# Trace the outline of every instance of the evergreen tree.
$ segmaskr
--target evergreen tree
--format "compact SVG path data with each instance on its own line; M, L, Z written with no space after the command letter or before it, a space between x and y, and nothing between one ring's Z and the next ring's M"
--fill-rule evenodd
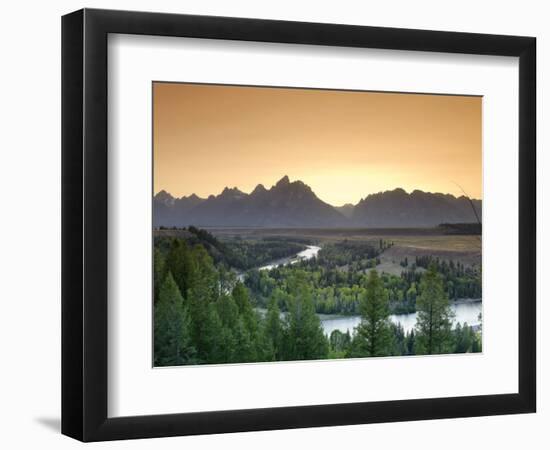
M405 343L405 353L403 354L410 355L414 355L415 353L415 333L413 328L411 331L406 334Z
M338 329L332 331L329 338L330 350L329 357L332 359L338 359L345 358L350 349L351 343L351 337L349 331L343 333Z
M211 299L218 298L220 282L218 272L211 257L202 245L196 245L191 249L190 256L191 266L193 270L190 277L189 288L193 289L197 288L201 289L206 296Z
M378 274L374 269L369 272L365 293L361 300L360 309L362 319L357 328L352 351L355 356L387 356L392 354L394 342L391 327L388 295L384 288L383 283Z
M422 277L420 285L420 294L417 299L416 346L416 354L434 354L447 353L452 350L452 335L451 331L453 315L450 307L448 298L444 290L443 281L440 275L436 272L436 264L432 263Z
M190 322L187 309L183 306L183 299L170 271L166 277L159 290L159 297L154 309L154 357L155 365L160 366L191 364L195 362L195 350L191 343L190 328Z
M409 301L413 304L416 302L417 293L416 286L416 285L413 281L406 293L406 296Z
M267 346L268 346L267 351L270 354L268 359L277 360L281 360L283 357L284 331L283 325L280 316L280 311L276 297L274 294L270 300L264 323L264 333Z
M482 351L482 313L480 312L478 316L478 319L480 323L478 329L478 331L474 333L472 345L472 352L476 353Z
M222 322L223 326L233 329L236 327L239 316L239 310L232 296L230 295L221 295L216 304L218 314Z
M236 285L237 280L235 272L226 268L223 264L218 268L219 284L219 296L231 292L232 288Z
M237 282L232 292L232 296L239 312L239 316L242 322L251 343L252 349L250 352L242 350L243 360L250 361L252 357L251 354L260 359L264 357L264 353L269 351L267 342L263 339L264 337L259 325L261 321L260 314L253 309L248 290L241 282ZM245 336L244 332L239 335Z
M184 299L186 299L190 288L192 284L196 268L188 246L184 240L176 238L172 240L165 262L165 270L170 271Z
M455 338L455 344L454 353L468 353L472 351L472 346L474 339L473 333L471 329L466 322L463 326L459 323L453 331Z
M289 312L286 319L288 332L286 337L285 354L285 360L292 360L322 359L328 357L328 341L324 334L319 318L316 314L312 299L311 288L307 281L305 271L297 270L289 278L288 282L289 294Z
M258 361L256 343L254 340L254 336L250 333L242 317L240 317L237 323L235 334L236 340L236 347L237 347L235 359L236 362L251 362Z
M238 308L240 314L245 315L249 313L253 310L252 305L250 301L249 295L247 290L243 283L237 282L234 287L232 293L233 298Z
M237 327L238 321L234 327L224 326L222 325L221 331L221 335L218 343L216 343L217 347L216 352L220 360L217 362L224 363L232 363L239 362L238 357Z
M225 340L228 336L228 330L223 324L218 314L216 306L213 302L206 305L206 313L202 328L202 332L200 340L199 355L202 361L209 364L218 363L225 363L233 358L233 353Z
M211 332L208 328L211 321L216 327L218 320L221 322L215 303L219 292L217 273L211 258L201 245L197 245L189 252L190 258L193 268L193 275L188 286L188 302L190 311L192 318L192 337L200 357L208 362L215 362L208 359L212 351L212 342L207 342L208 339L212 340L210 336ZM216 362L219 362L219 356L216 356ZM217 331L221 334L220 326Z
M153 284L153 298L155 303L158 301L160 290L161 285L164 280L165 275L165 263L164 258L162 254L158 248L155 248L154 250L153 271L154 269Z
M392 332L393 336L393 344L394 342L392 353L393 356L399 356L407 354L406 342L406 338L404 330L400 323L395 324L390 322L390 328Z

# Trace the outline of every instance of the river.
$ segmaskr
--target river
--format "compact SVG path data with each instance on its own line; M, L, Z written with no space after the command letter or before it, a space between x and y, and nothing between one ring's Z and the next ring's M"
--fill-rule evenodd
M451 309L455 315L454 319L455 325L458 323L462 324L465 322L472 326L480 325L479 315L482 311L482 300L469 300L467 301L459 301L455 303L451 303ZM354 328L361 322L361 316L335 316L319 315L324 332L329 336L333 331L337 329L344 333L349 330L352 334ZM392 322L401 324L405 332L412 330L416 323L416 313L392 315L390 317Z
M303 260L307 260L317 256L318 252L320 251L321 247L312 245L308 245L306 249L300 252L293 256L284 258L274 261L269 264L259 267L258 270L270 270L281 265L294 264L298 262Z
M480 325L479 315L482 311L482 300L476 300L466 299L451 303L451 309L455 315L454 319L455 323L463 324L465 322L472 326ZM361 322L361 316L351 316L323 315L319 315L324 332L329 336L333 331L337 329L345 333L348 329L352 333L354 328ZM322 247L312 245L308 245L306 249L293 256L280 259L258 268L258 270L269 270L281 265L294 264L302 260L307 260L316 256ZM390 315L392 322L401 324L405 332L412 330L415 326L416 322L416 313ZM238 277L242 282L245 274L239 274Z
M321 247L312 245L307 245L305 249L297 254L290 257L287 257L276 260L266 265L255 268L260 271L265 270L270 270L277 267L282 265L293 264L303 260L307 260L317 256L318 252L320 251ZM245 274L243 273L237 273L237 279L243 283Z

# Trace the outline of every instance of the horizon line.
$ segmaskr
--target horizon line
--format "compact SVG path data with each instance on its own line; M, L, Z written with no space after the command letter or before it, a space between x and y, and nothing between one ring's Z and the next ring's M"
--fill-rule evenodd
M408 191L404 188L398 186L393 188L369 193L365 196L360 198L360 200L356 203L350 202L346 202L340 205L334 205L320 198L310 186L298 179L290 181L289 177L285 175L269 188L266 188L263 183L259 183L249 192L244 191L239 188L236 185L231 187L226 186L217 194L209 194L205 197L202 197L194 192L186 195L178 196L180 197L175 196L167 190L163 188L154 193L152 197L156 197L160 192L165 192L175 199L187 198L190 197L195 196L202 200L206 200L213 195L215 197L221 194L224 190L229 189L229 190L236 189L244 194L249 195L258 187L261 186L266 190L270 190L275 187L278 183L286 178L288 179L290 184L296 182L300 182L311 189L315 196L325 203L326 203L334 207L341 207L349 205L354 206L361 201L372 195L381 194L398 190L402 190L408 195L412 195L413 192L417 191L429 194L438 195L449 195L457 199L462 197L467 198L473 201L483 201L482 198L478 198L470 197L464 193L460 195L456 195L451 193L426 191L421 189L416 188L410 191Z

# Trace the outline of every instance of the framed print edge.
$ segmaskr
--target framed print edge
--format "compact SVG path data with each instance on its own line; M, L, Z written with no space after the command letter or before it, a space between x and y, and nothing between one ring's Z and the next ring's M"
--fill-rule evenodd
M536 38L324 24L216 17L96 10L85 9L63 17L62 22L62 433L83 441L92 441L339 425L535 412L536 407L536 232ZM107 264L108 258L107 205L107 38L109 33L152 35L335 46L513 56L519 56L519 380L518 393L459 397L251 409L109 418L107 412L108 387L107 376Z

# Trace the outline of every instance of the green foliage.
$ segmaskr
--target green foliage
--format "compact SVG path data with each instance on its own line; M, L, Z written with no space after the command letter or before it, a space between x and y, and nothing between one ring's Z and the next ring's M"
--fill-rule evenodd
M196 268L195 262L192 257L189 249L185 241L178 239L174 239L171 243L168 253L165 260L165 270L171 272L178 287L184 298L187 298L188 290L193 282L195 276Z
M424 274L420 283L421 293L417 300L417 312L418 314L416 328L416 354L432 354L449 353L452 349L452 342L451 329L453 316L449 304L448 298L444 290L442 277L436 272L436 266L432 264Z
M281 259L290 257L306 249L306 245L302 243L292 242L279 239L264 239L260 240L251 240L247 241L241 240L234 240L224 243L227 253L231 255L227 260L231 266L241 270L245 270L263 265Z
M290 360L317 359L327 358L328 354L328 343L321 326L319 318L315 313L311 292L304 271L296 271L288 281L288 288L290 296L288 308L289 312L287 318L287 333L285 359Z
M351 344L352 340L349 331L343 333L339 330L333 330L329 338L330 349L332 354L330 355L334 358L342 358L346 356L349 352L351 348Z
M407 333L407 334L405 338L404 349L404 355L414 355L415 353L416 336L414 330L414 329Z
M453 353L472 353L481 352L481 333L473 330L467 323L461 324L459 323L453 330L454 348Z
M231 362L235 349L227 343L227 328L223 326L222 320L220 318L214 303L208 303L204 310L204 317L200 329L200 337L195 336L195 342L197 342L200 352L200 357L202 361L206 361L210 363L218 363Z
M153 278L154 290L153 297L155 304L158 300L159 296L160 288L164 280L166 273L165 262L164 257L158 248L154 248L153 274Z
M416 256L416 266L426 268L433 264L435 269L442 277L446 292L449 298L453 299L464 298L481 298L482 291L481 282L481 269L473 267L466 267L460 262L441 260L437 257L425 256Z
M186 229L180 229L182 237L176 239L190 247L201 246L208 252L216 265L223 265L241 270L246 270L280 259L292 256L305 249L309 241L298 238L290 240L275 237L256 240L244 240L240 239L220 240L205 230L191 226ZM157 236L155 240L155 247L162 253L166 253L173 242L174 238Z
M361 300L361 305L360 307L362 320L357 328L352 347L352 352L353 356L387 356L392 354L394 344L393 335L389 318L389 312L388 295L376 270L371 270L367 279L365 294Z
M474 334L471 329L466 323L462 326L459 322L453 332L455 344L454 353L464 353L471 352L472 348Z
M235 328L239 319L239 309L235 300L233 296L225 294L220 296L216 304L218 314L222 322L222 325L231 329Z
M283 327L283 324L280 318L280 308L279 310L277 295L274 295L269 303L264 325L264 333L266 345L267 346L266 350L269 360L282 360L284 356L283 346L285 341L285 331Z
M195 349L192 345L190 331L190 320L187 309L184 305L183 299L170 271L159 289L159 298L155 306L154 313L154 347L155 351L154 355L155 365L160 366L164 366L190 364L195 362Z
M294 264L262 271L254 270L246 272L245 283L250 291L255 304L265 307L275 289L285 289L284 285L294 270L305 270L311 289L316 312L322 314L358 315L361 295L363 295L369 269L374 267L380 262L378 256L380 249L370 241L343 241L338 243L324 245L316 258ZM414 313L416 309L416 300L420 292L420 280L426 263L431 261L430 257L418 257L416 262L411 262L406 258L401 262L404 269L399 276L382 272L380 276L388 294L390 313L395 314ZM444 280L444 289L450 298L481 298L481 274L478 269L467 267L460 263L451 261L442 261L433 259L438 271ZM391 244L384 243L385 248Z
M252 334L243 317L240 317L237 324L235 331L237 346L237 354L236 361L241 362L253 362L258 360L257 343L255 340L256 336Z
M310 261L327 268L333 268L350 264L359 270L363 270L368 268L371 261L376 259L382 250L378 248L369 241L350 241L346 239L339 242L329 244L325 244L319 252L315 261Z
M323 247L318 258L264 271L255 270L247 272L244 283L238 281L234 270L227 267L224 260L219 258L219 249L230 248L205 231L190 227L191 239L169 238L156 239L154 253L154 365L210 364L420 354L481 351L481 328L461 324L453 329L447 292L457 292L457 278L480 276L459 264L433 261L425 273L415 267L425 264L425 259L403 263L407 270L396 276L367 269L377 263L378 253L392 245L386 241L370 243L345 241ZM361 314L362 322L352 333L333 332L329 338L325 337L318 313ZM389 315L396 312L409 312L418 309L418 320L415 330L405 333L402 327L391 323ZM254 258L270 254L269 246L258 246L261 251ZM249 248L247 241L241 240L239 245Z

